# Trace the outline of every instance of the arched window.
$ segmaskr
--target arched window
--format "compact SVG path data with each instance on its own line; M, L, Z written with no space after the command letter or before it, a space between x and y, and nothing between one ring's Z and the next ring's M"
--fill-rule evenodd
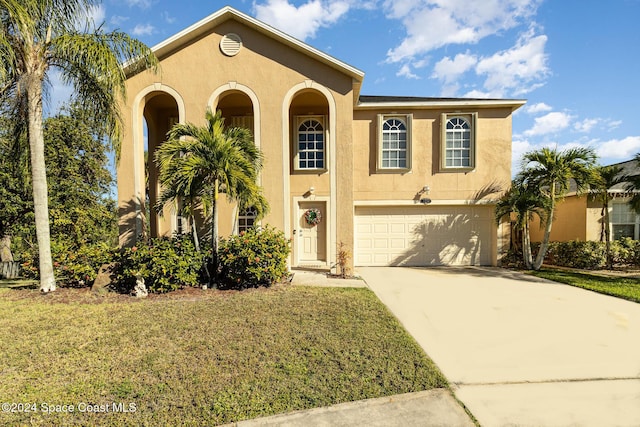
M444 150L445 157L444 160L444 168L473 168L473 138L471 122L469 118L460 116L448 117L446 123Z
M250 207L240 212L238 218L238 233L246 231L254 226L256 221L257 213L255 207Z
M300 117L297 132L297 139L296 143L297 159L296 165L298 169L304 170L325 169L325 133L323 124L321 118L310 118Z
M407 126L405 122L398 118L389 118L384 121L382 125L382 135L381 158L380 167L384 169L390 169L407 168Z

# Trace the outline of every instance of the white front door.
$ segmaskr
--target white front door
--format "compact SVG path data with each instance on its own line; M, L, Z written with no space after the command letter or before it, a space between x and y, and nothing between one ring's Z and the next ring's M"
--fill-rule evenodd
M325 204L320 202L301 202L299 205L299 212L298 237L297 241L298 245L298 257L300 265L322 263L326 262L326 215ZM308 211L315 209L320 213L320 221L316 224L310 224L306 217Z

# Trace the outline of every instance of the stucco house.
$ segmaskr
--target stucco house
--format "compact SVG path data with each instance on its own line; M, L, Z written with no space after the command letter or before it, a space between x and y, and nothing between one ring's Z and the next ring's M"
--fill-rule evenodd
M368 96L360 95L364 72L228 6L152 48L162 64L160 72L129 73L127 83L128 100L121 105L126 128L117 172L121 244L130 244L142 230L145 194L145 120L148 130L148 149L151 154L161 144L172 123L204 123L205 109L220 110L229 125L248 127L265 156L265 166L260 179L272 211L262 222L279 228L292 238L291 267L332 267L336 259L336 247L341 241L352 254L355 266L412 265L495 265L499 255L509 240L507 225L496 226L493 217L493 205L501 190L510 186L511 170L512 113L524 104L525 100ZM228 235L253 224L252 212L235 212L235 205L224 203L219 224L221 234ZM167 235L181 228L181 219L168 209L163 216L151 215L151 235ZM159 193L155 166L149 161L149 199L153 205ZM321 223L309 225L303 214L314 207L321 213Z
M556 206L550 241L604 241L604 231L605 227L604 212L600 201L586 194L579 195L573 190ZM612 240L624 237L630 237L634 239L640 239L640 215L636 214L628 203L633 195L625 183L619 183L608 189L610 200L609 204L610 234ZM635 159L611 165L621 167L620 176L639 175L640 169ZM540 226L537 219L530 228L531 241L538 242L543 239L544 230Z

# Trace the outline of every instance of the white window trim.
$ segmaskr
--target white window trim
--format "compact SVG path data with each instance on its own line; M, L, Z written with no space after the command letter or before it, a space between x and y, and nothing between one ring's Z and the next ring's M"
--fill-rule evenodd
M476 169L477 137L477 113L441 113L440 128L440 167L441 171L456 172L466 172ZM447 132L446 125L449 120L458 117L462 118L468 121L470 125L470 166L446 166L446 138Z
M379 114L377 124L377 155L376 168L377 172L388 173L405 173L411 170L412 166L412 124L413 114ZM383 125L387 120L395 118L401 120L405 123L406 129L406 167L382 167Z
M295 116L294 125L292 136L294 152L293 166L294 171L301 172L312 172L310 173L325 172L328 170L328 141L329 137L326 117L322 115L302 115L298 116ZM300 168L299 159L298 130L301 124L308 120L316 120L320 122L324 130L323 151L323 168Z
M612 239L615 239L614 227L617 225L620 226L628 226L632 225L634 228L634 233L633 240L640 240L640 215L636 213L634 215L634 222L614 222L614 214L613 210L615 205L625 205L632 210L628 204L628 200L624 201L612 201L609 209L609 215L610 235Z

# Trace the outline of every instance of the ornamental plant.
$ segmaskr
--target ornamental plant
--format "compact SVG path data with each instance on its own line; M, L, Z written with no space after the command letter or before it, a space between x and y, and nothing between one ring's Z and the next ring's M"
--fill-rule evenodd
M286 278L288 274L287 259L290 253L290 241L285 237L283 232L268 226L263 228L253 228L234 236L222 240L219 251L221 270L222 288L242 289L263 286L268 287Z
M130 292L136 284L136 276L142 276L149 291L155 293L163 293L189 286L194 287L200 285L202 268L204 260L204 253L196 250L191 237L186 235L177 235L172 238L161 238L151 239L147 242L141 241L135 246L122 249L119 255L116 270L116 281L115 286L118 291L125 292Z

